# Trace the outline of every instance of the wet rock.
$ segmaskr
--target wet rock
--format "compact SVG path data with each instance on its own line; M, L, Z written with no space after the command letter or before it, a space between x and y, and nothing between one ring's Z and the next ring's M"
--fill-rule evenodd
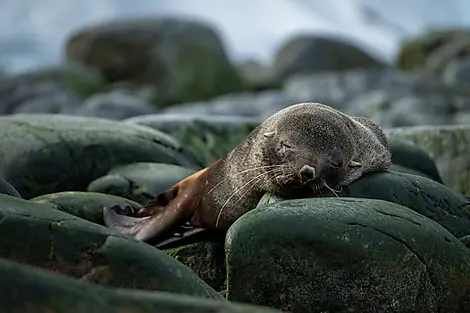
M179 18L168 17L164 18L134 18L113 20L77 30L68 40L66 49L68 59L83 63L98 70L108 82L129 81L137 84L155 86L158 90L157 104L164 105L170 103L192 101L210 98L214 96L241 90L242 82L235 69L229 61L219 35L213 27L202 22Z
M204 241L169 249L163 250L169 255L190 268L195 271L197 275L213 288L217 291L222 291L226 289L226 270L224 245L223 241Z
M7 181L0 177L0 194L8 195L11 196L21 198L21 196L15 188Z
M280 79L285 79L295 74L299 74L326 71L335 71L359 68L377 68L384 67L384 64L367 53L355 45L343 39L324 36L312 35L302 35L293 37L286 41L276 53L274 64L274 68L277 75Z
M109 207L116 206L124 207L129 206L133 209L137 209L141 207L141 204L135 202L128 199L116 196L94 192L61 192L57 193L49 194L30 199L30 201L41 203L49 203L54 205L58 209L62 211L89 221L102 225L104 225L103 216L103 207Z
M427 60L432 53L447 45L452 42L457 41L461 39L470 38L470 31L465 29L446 29L444 30L436 30L424 33L424 34L409 39L404 42L399 52L398 51L397 64L398 68L405 70L422 70Z
M468 125L449 125L445 126L431 127L427 126L398 128L386 130L388 138L407 140L428 152L435 162L445 184L456 191L468 195L470 194L470 164L468 156L470 153L470 129Z
M145 163L134 163L116 167L110 170L108 174L91 182L87 188L88 191L109 194L133 200L141 204L145 204L175 184L194 173L194 169L184 167L170 164L158 163Z
M58 115L45 115L41 114L33 115L23 114L0 117L0 131L3 135L0 141L0 150L2 154L0 161L0 175L14 186L23 197L27 199L41 195L63 191L85 191L89 183L95 179L104 175L115 166L139 162L157 162L181 165L191 168L198 168L197 161L191 153L173 138L165 134L144 126L132 125L104 119L78 117Z
M81 107L73 113L77 115L106 118L120 120L131 117L148 114L155 113L156 109L150 104L133 95L117 91L107 93L97 94L87 99Z
M144 289L156 290L187 294L213 299L221 299L220 295L207 285L191 270L169 256L147 244L116 232L111 229L85 220L59 210L57 205L50 203L41 203L0 195L0 217L3 221L0 225L0 236L6 240L0 240L0 257L21 263L56 271L62 274L74 277L82 281L121 288Z
M196 114L157 114L151 115L141 116L125 120L125 122L133 123L148 126L165 132L177 139L186 147L194 153L198 160L200 160L204 166L208 166L216 160L222 157L233 149L257 126L262 122L261 118L227 115L209 115L211 116Z
M249 212L236 221L228 231L226 242L228 289L227 296L229 300L268 306L293 312L340 312L344 311L419 312L465 312L470 310L470 252L458 239L437 223L405 207L386 201L371 199L343 198L317 198L280 201L263 206Z
M443 183L436 165L434 161L429 154L423 149L409 141L396 139L388 139L388 143L392 156L392 161L396 166L400 166L415 170L419 172L424 174L430 178L440 183Z
M0 284L8 287L0 295L0 310L12 313L31 313L44 312L67 313L88 313L92 312L109 313L121 312L152 313L156 312L175 313L185 312L190 313L204 313L208 312L221 313L234 313L238 312L255 313L274 313L279 311L261 307L243 304L231 303L223 299L211 300L198 297L163 292L108 288L94 285L67 277L48 271L31 267L0 259Z

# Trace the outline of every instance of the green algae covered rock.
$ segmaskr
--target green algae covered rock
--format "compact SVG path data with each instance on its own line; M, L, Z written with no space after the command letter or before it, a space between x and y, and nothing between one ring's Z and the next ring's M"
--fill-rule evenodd
M437 223L405 207L382 200L350 198L316 198L280 201L266 205L249 212L236 221L228 231L226 244L228 299L273 307L294 312L466 312L470 311L470 250L449 232Z
M261 307L242 304L231 303L223 299L211 300L192 296L162 292L109 288L91 284L45 270L23 265L0 258L0 284L5 287L0 294L0 311L11 313L36 313L40 312L69 313L131 313L153 313L157 312L174 313L184 312L189 313L237 313L241 312L252 313L274 313L279 311Z
M3 136L0 140L0 176L11 183L22 196L27 199L46 194L64 191L85 191L89 183L95 179L104 175L115 166L139 162L157 162L181 165L193 168L199 168L197 161L191 153L173 138L166 134L147 127L103 119L49 114L20 114L0 117L0 132Z
M197 276L193 271L154 247L128 236L122 235L108 228L85 220L59 210L52 203L39 203L8 196L0 195L0 239L0 257L21 263L52 270L84 281L102 285L125 288L158 290L220 300L221 296Z
M66 54L69 61L80 62L98 70L108 83L123 82L130 82L137 85L154 87L156 91L155 102L161 106L173 103L199 100L242 90L243 83L235 68L231 63L218 33L213 27L205 23L181 18L167 17L163 18L132 18L108 21L76 30L67 41L66 48Z
M123 207L129 206L133 209L138 209L142 205L131 200L112 195L92 192L60 192L58 193L49 194L30 199L30 201L41 203L51 203L58 209L62 211L89 221L99 224L104 225L103 216L103 207L110 207L118 205L118 206Z
M336 193L340 198L345 197L376 199L383 200L401 205L410 209L437 222L458 238L470 234L470 200L443 185L425 177L416 175L396 172L381 172L367 174L343 189L342 191ZM260 201L258 206L268 203L279 201L281 198L266 194ZM331 192L326 197L336 197Z
M193 174L196 170L189 168L172 164L158 163L140 162L116 167L110 170L107 175L101 177L91 182L87 188L88 191L110 194L133 200L139 203L144 204L153 199L158 195L183 179Z
M407 140L428 153L435 162L445 185L463 194L470 195L470 157L470 126L466 125L447 125L445 126L423 126L396 128L386 130L388 138L395 140Z

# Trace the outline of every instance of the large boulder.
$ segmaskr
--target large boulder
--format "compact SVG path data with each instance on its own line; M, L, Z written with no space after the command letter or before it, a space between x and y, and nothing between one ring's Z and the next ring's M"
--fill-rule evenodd
M63 191L84 191L91 181L106 174L112 168L119 165L140 162L156 162L174 164L195 168L200 168L193 155L173 138L168 135L144 126L134 125L104 119L42 114L31 115L25 114L20 114L0 117L0 132L3 136L0 140L0 148L2 155L0 162L0 176L13 185L23 197L27 199L45 194Z
M0 239L0 257L20 263L55 271L91 283L122 288L143 289L156 290L182 294L187 294L212 299L221 299L221 296L197 276L193 271L159 250L143 242L121 234L111 229L85 220L62 211L54 203L41 203L0 195Z
M295 74L299 74L315 72L347 70L361 68L371 68L384 67L383 63L367 53L360 48L344 39L315 35L301 35L289 39L280 47L276 53L274 64L276 75L283 80Z
M394 139L407 140L428 152L436 163L444 183L458 192L468 195L470 195L470 160L468 157L470 154L470 126L466 125L446 125L448 126L431 127L427 126L395 128L386 130L388 137Z
M267 306L294 312L344 312L348 311L367 312L468 312L470 308L470 250L461 242L439 224L405 207L382 200L347 198L319 198L280 201L264 206L249 212L236 221L228 231L226 242L227 273L228 281L227 298L232 301L238 301Z
M281 313L271 309L243 304L231 303L223 299L214 300L191 296L162 292L111 288L98 286L63 276L53 272L0 259L0 284L6 287L0 294L0 311L12 313L36 313L43 312L66 313L114 313L118 312L149 313L161 312L170 313L203 313L212 312L237 313L241 312L248 313Z
M108 82L130 81L140 85L150 85L156 88L156 103L162 105L176 102L191 101L208 98L221 94L241 90L242 82L235 69L230 62L220 37L213 27L198 21L166 17L167 18L146 18L114 20L77 30L67 41L66 49L67 59L81 62L98 70Z

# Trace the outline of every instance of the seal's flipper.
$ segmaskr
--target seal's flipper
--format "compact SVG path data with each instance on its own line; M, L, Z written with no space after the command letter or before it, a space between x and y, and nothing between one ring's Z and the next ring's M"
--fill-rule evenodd
M200 202L203 184L198 180L202 174L208 172L206 168L184 179L161 194L137 211L136 216L132 217L118 214L111 208L104 208L103 215L106 226L117 230L125 234L133 236L137 239L145 241L157 238L179 223L183 219L194 215Z

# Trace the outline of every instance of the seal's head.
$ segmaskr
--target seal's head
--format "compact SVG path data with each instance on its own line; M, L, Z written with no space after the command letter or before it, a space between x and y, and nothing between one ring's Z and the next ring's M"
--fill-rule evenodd
M356 148L354 138L352 134L354 123L346 116L330 108L318 104L308 103L289 107L267 120L264 132L259 135L263 137L260 146L260 156L266 164L282 165L282 171L273 172L267 188L269 192L286 196L303 195L310 194L317 195L332 189L339 188L347 175L362 165L353 160Z

